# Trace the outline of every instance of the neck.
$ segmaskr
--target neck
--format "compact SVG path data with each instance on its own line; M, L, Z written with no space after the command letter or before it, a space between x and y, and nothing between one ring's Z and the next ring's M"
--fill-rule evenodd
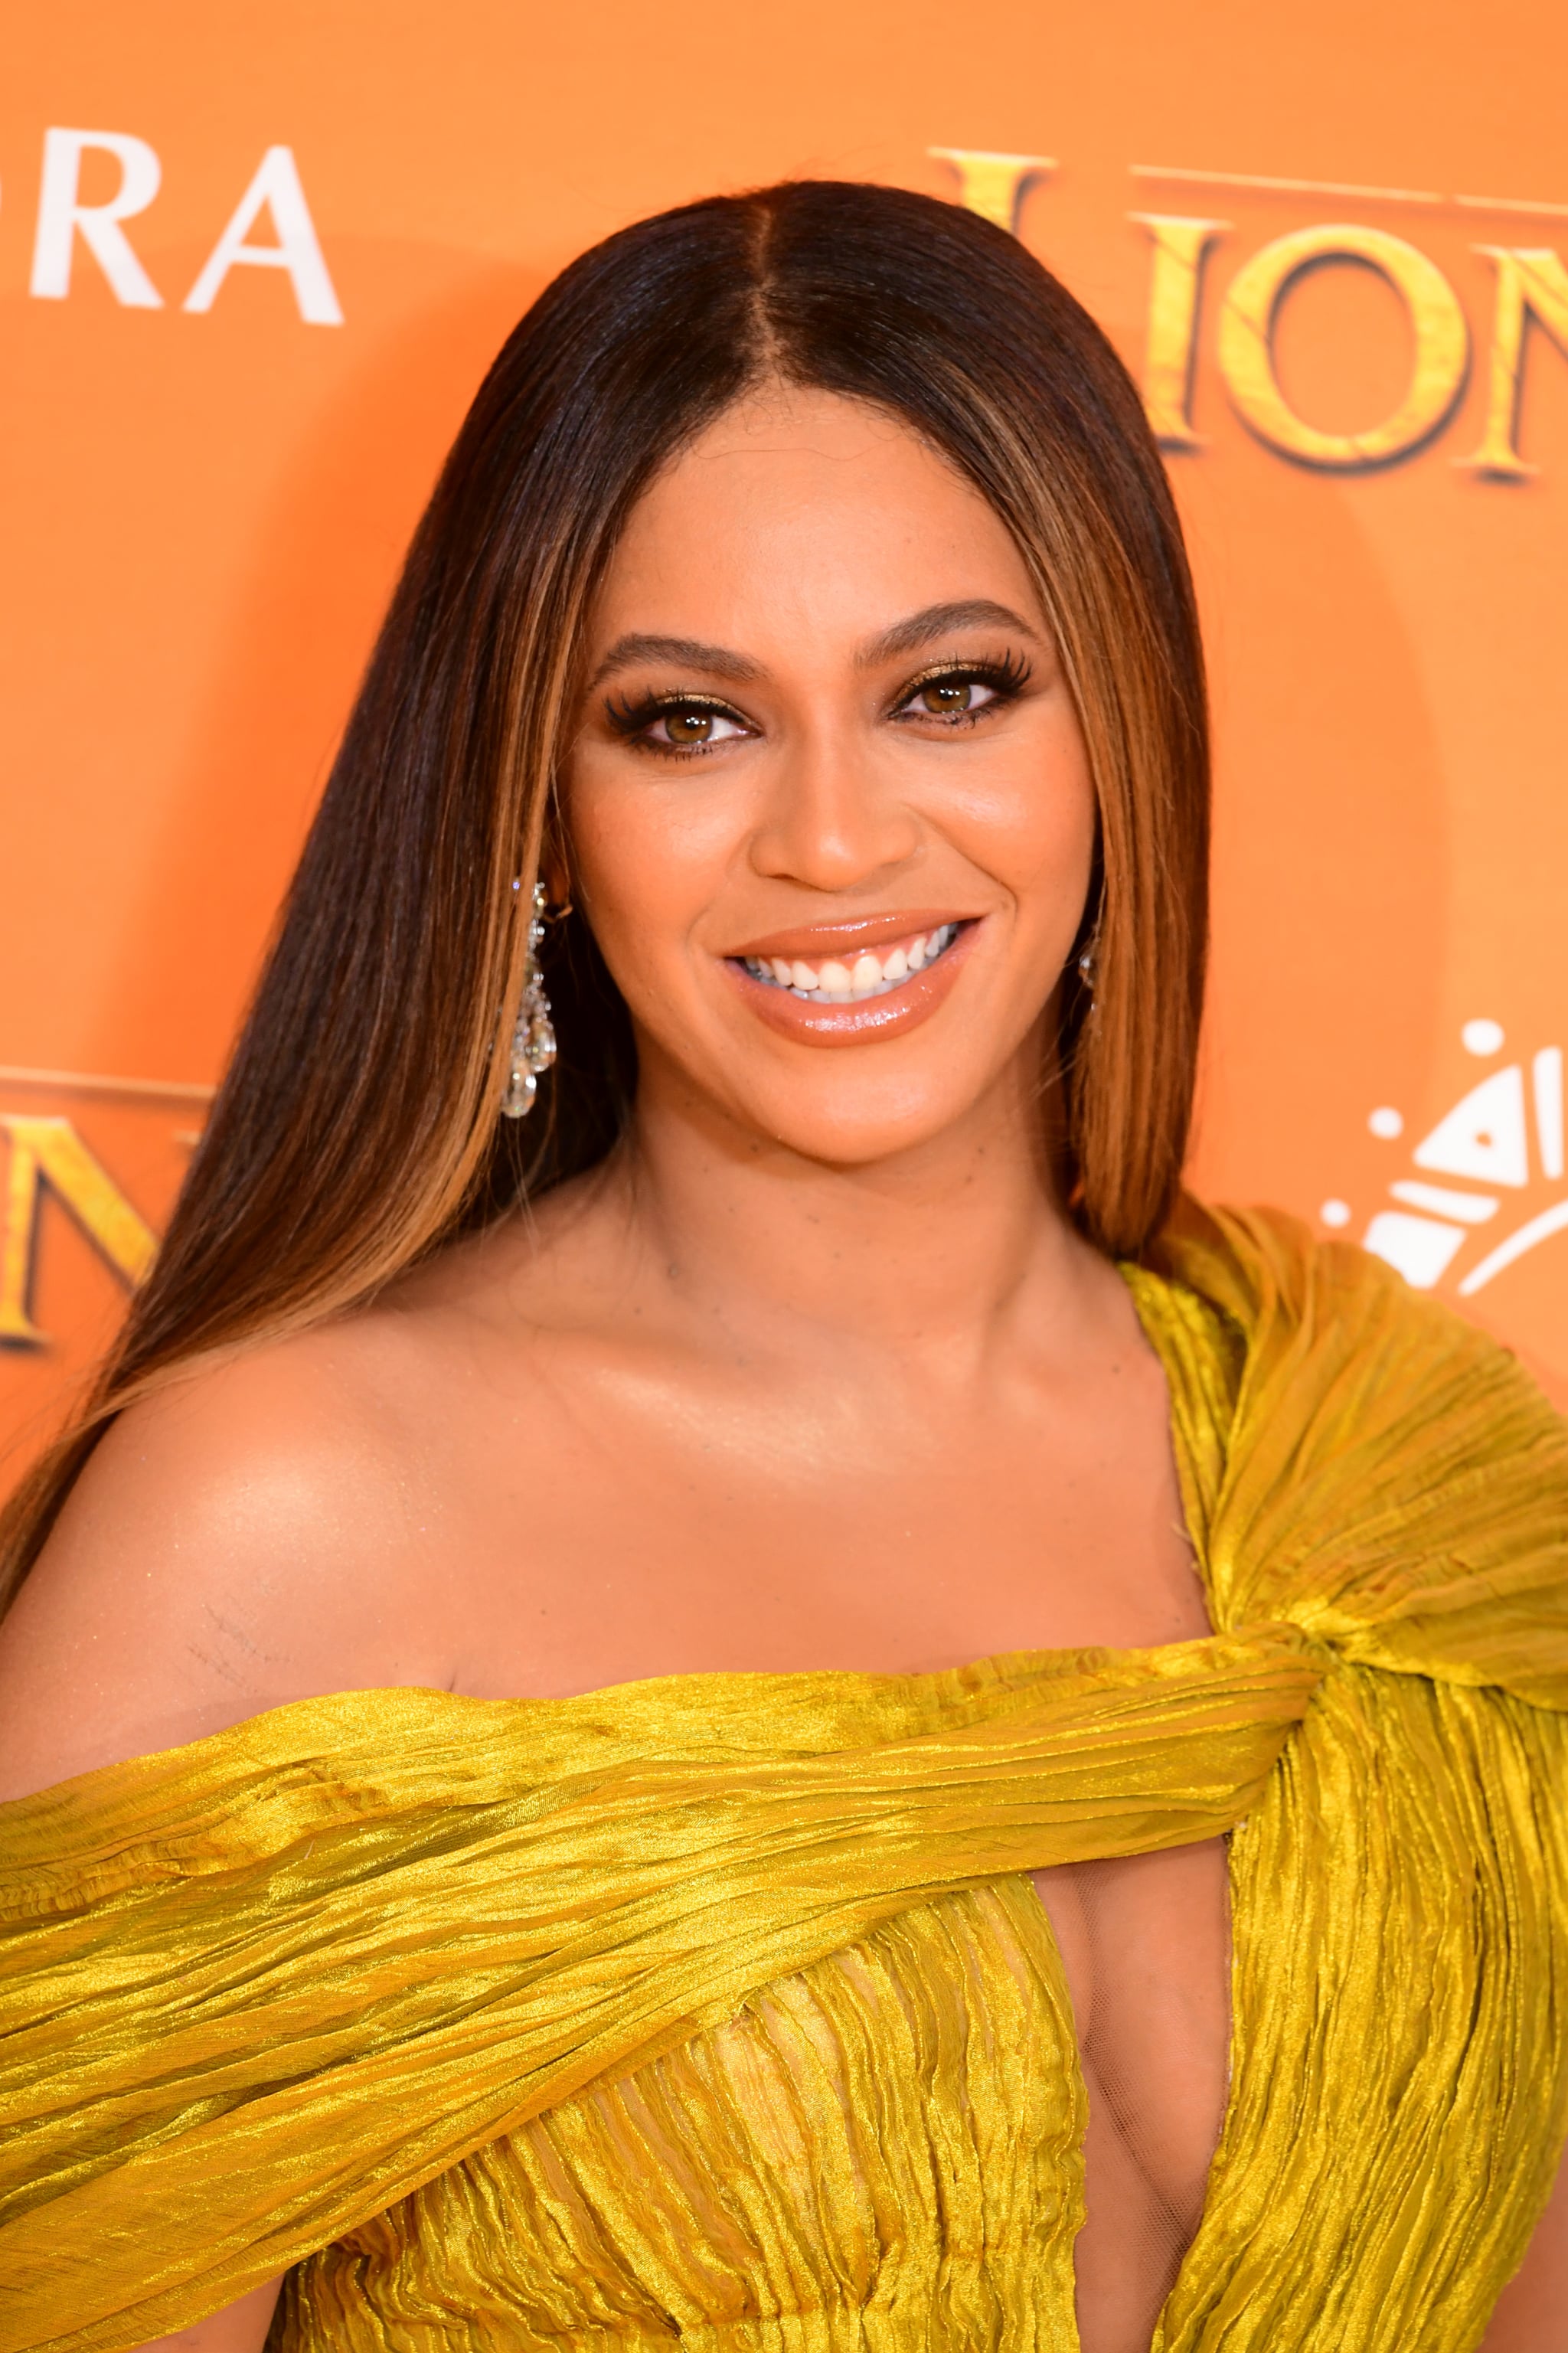
M716 1321L732 1339L788 1336L852 1356L889 1351L944 1362L951 1371L985 1351L987 1340L1025 1313L1036 1329L1064 1322L1105 1270L1064 1215L1052 1182L1047 1145L1049 1104L1042 1106L1034 1053L1021 1056L960 1124L904 1153L859 1166L826 1166L739 1127L710 1102L694 1096L673 1071L646 1062L635 1120L614 1171L643 1268L689 1311Z

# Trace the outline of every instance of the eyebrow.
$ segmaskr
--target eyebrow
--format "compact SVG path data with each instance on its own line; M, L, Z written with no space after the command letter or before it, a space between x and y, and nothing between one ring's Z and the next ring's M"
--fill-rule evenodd
M1037 639L1039 630L1011 608L988 598L948 602L929 607L895 624L868 643L858 656L858 665L866 669L918 650L935 638L952 631L978 627L1014 630Z
M1022 615L991 598L947 601L924 608L894 624L863 647L857 657L858 668L869 668L918 650L943 634L968 628L984 627L1005 628L1037 638L1039 633ZM622 636L611 646L590 681L590 691L615 672L641 662L669 662L742 683L753 681L764 675L763 665L731 648L685 638L635 631Z
M699 670L739 682L752 681L763 675L762 666L733 649L685 638L645 633L630 633L615 641L590 681L590 691L613 672L642 661L665 661Z

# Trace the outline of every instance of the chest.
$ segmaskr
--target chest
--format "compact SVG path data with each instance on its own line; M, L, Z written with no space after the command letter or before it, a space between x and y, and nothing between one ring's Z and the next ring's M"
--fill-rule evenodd
M1153 2043L1125 2071L1118 2117L1104 2086L1107 2052L1131 2031L1110 1974L1100 1971L1096 2025L1085 2035L1087 1989L1070 1990L1035 1889L1016 1878L913 1907L860 1941L758 1991L732 2018L658 2061L552 2109L319 2257L296 2282L296 2315L307 2327L364 2295L380 2306L419 2309L439 2263L448 2300L501 2311L508 2342L645 2347L679 2340L743 2348L942 2345L1068 2348L1074 2302L1083 2353L1143 2353L1196 2220L1224 2095L1223 2033L1184 2168L1162 2127L1173 2092ZM1049 1873L1061 1914L1170 1912L1183 1863L1163 1856L1164 1871L1092 1895Z
M1181 1851L1040 1874L1055 1936L1026 1878L942 1894L756 1993L687 2044L544 2111L315 2258L294 2278L286 2341L292 2348L372 2348L391 2313L427 2316L415 2344L434 2353L468 2342L459 2316L481 2309L509 2345L633 2350L682 2341L731 2353L958 2345L1010 2353L1266 2353L1333 2344L1365 2353L1464 2353L1520 2256L1552 2169L1566 2073L1561 1725L1494 1695L1336 1666L1230 1845L1234 1942L1228 2084L1209 2058L1193 2073L1216 1951L1177 1935L1205 1868L1181 1891ZM1121 2176L1104 2161L1108 2128L1124 2144Z
M776 1394L742 1370L727 1387L696 1391L577 1377L531 1404L525 1435L453 1428L427 1467L452 1573L426 1588L441 1593L455 1687L480 1696L552 1695L669 1672L841 1668L913 1672L1015 1649L1147 1646L1199 1638L1210 1630L1188 1540L1160 1381L1103 1398L1062 1400L1024 1394L960 1417L904 1395L883 1399L841 1387Z

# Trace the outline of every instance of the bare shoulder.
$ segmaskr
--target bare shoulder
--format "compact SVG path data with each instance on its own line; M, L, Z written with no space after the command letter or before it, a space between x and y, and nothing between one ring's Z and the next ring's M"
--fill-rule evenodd
M615 1232L594 1216L591 1185L435 1256L364 1312L201 1367L121 1416L97 1448L0 1634L0 1801L104 1765L203 1737L285 1702L351 1689L459 1683L462 1660L489 1656L498 1618L526 1594L536 1566L518 1551L517 1532L530 1518L510 1493L581 1386L582 1365L625 1314Z
M100 1765L201 1737L285 1701L361 1685L441 1681L442 1662L426 1631L440 1613L416 1605L427 1498L421 1493L420 1399L437 1379L441 1342L426 1318L375 1312L206 1366L124 1413L100 1440L0 1634L0 1798L15 1797Z

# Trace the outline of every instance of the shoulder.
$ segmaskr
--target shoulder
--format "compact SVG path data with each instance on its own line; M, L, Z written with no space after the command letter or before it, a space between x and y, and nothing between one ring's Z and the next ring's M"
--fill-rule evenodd
M1209 1538L1234 1587L1232 1603L1243 1615L1289 1617L1352 1657L1451 1681L1498 1684L1554 1707L1568 1707L1568 1429L1512 1356L1440 1302L1413 1292L1394 1271L1350 1244L1317 1242L1301 1224L1277 1212L1187 1209L1163 1247L1162 1271L1210 1306L1229 1334L1228 1378L1214 1385L1218 1419Z
M285 1701L365 1684L439 1680L440 1658L424 1631L431 1613L407 1606L419 1574L418 1397L428 1382L422 1339L401 1319L373 1313L204 1366L128 1409L103 1435L0 1634L0 1798L18 1795L97 1766L203 1736Z
M1374 1384L1379 1422L1468 1401L1489 1422L1493 1444L1563 1443L1563 1421L1510 1351L1436 1297L1414 1291L1394 1269L1352 1242L1317 1240L1301 1221L1278 1209L1205 1208L1188 1200L1159 1246L1159 1270L1204 1303L1211 1321L1225 1331L1238 1388L1290 1382L1310 1367L1313 1378L1301 1388L1344 1397Z
M203 1737L289 1701L357 1690L452 1684L461 1647L485 1649L493 1607L526 1586L532 1566L516 1553L515 1464L521 1447L571 1418L561 1393L580 1385L584 1350L561 1343L611 1323L621 1276L615 1219L594 1220L595 1188L582 1185L433 1255L370 1306L295 1335L206 1362L123 1413L103 1435L0 1633L0 1801L91 1768Z

